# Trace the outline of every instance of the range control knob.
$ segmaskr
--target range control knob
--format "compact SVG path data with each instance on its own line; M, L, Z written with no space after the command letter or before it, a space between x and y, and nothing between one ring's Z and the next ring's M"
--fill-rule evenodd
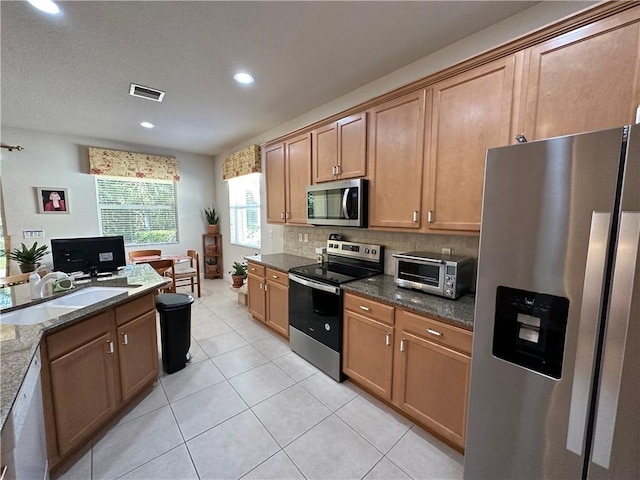
M453 290L451 289L447 289L446 291L446 295L448 296L453 297Z
M452 281L447 281L446 284L446 286L451 288L452 286L453 288L454 284Z

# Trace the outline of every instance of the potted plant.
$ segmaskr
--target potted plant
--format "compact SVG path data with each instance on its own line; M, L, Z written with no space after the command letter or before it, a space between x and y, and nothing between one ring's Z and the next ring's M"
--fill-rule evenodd
M208 223L208 234L217 234L219 230L218 223L219 218L216 210L213 206L210 208L204 208L205 217Z
M23 243L21 244L21 248L15 248L9 252L8 257L12 260L18 262L22 273L28 273L36 270L40 264L39 262L45 255L49 253L47 245L38 246L38 242L36 242L29 248Z
M239 262L233 262L233 270L228 273L232 273L232 278L233 282L232 287L235 288L241 288L247 275L247 265Z
M206 261L206 273L210 275L211 275L215 274L219 272L219 268L218 266L215 258L208 258Z

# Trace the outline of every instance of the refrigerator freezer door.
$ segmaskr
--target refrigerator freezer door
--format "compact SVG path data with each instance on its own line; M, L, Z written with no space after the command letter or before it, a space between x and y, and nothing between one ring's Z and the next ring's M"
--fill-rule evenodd
M578 343L587 341L579 337L587 256L594 212L613 214L622 139L622 128L588 134L558 138L489 150L486 166L478 274L464 476L468 478L581 478L585 458L567 449L569 411ZM557 379L492 356L497 290L501 286L569 299L568 315L561 373ZM582 371L588 386L593 373L591 365ZM605 272L595 272L604 283ZM610 236L604 235L604 252ZM597 322L600 316L595 314L592 321Z
M621 201L618 241L612 281L611 299L608 310L603 357L596 412L592 454L587 477L594 480L607 479L640 478L640 245L640 129L640 125L631 127L628 144Z

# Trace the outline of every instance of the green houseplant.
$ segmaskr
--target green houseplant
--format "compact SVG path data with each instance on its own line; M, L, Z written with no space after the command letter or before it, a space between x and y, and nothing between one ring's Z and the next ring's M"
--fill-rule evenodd
M228 273L232 273L232 278L233 282L232 287L235 288L241 288L247 275L247 265L243 263L239 262L233 262L233 270Z
M218 214L214 206L210 208L204 208L204 214L206 219L208 223L208 233L213 234L217 234L219 230L218 224L219 218Z
M8 257L12 260L18 262L22 273L26 273L34 271L40 265L39 261L47 254L49 253L47 244L39 246L36 241L29 249L23 242L20 248L15 248L9 252Z

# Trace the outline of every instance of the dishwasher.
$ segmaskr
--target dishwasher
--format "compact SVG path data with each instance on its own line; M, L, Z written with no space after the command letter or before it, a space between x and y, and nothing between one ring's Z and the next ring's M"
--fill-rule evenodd
M1 437L1 465L0 480L30 479L31 480L49 479L45 434L42 394L40 379L41 361L39 348L35 354L26 374L14 404L2 430Z

